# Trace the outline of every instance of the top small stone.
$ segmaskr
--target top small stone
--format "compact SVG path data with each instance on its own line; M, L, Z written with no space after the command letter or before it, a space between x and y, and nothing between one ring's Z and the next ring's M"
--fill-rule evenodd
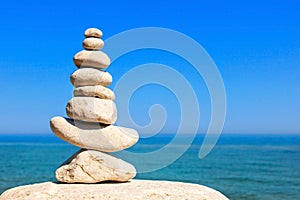
M84 32L84 36L87 38L90 37L101 38L103 34L102 31L96 28L89 28Z

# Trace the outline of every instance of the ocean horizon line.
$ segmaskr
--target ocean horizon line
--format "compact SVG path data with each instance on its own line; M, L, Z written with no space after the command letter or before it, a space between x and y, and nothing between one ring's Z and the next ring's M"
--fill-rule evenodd
M300 134L221 134L218 140L217 145L254 145L258 144L261 145L300 145ZM161 133L150 137L148 137L145 135L141 135L140 139L137 144L143 145L148 144L170 144L168 143L177 144L186 144L187 141L193 141L190 143L198 145L202 144L205 136L205 134L195 134L197 135L189 134L182 134L178 136L175 134ZM5 143L61 143L63 144L67 142L60 139L54 134L0 134L0 143L4 144ZM174 137L179 137L179 140L173 141ZM185 140L186 137L189 140Z
M243 136L249 135L258 136L268 136L266 135L274 136L278 135L278 136L282 135L289 136L299 135L300 137L300 132L298 133L292 133L288 132L284 133L246 133L231 133L227 132L225 133L221 133L220 136L224 135ZM0 133L0 137L7 136L55 136L55 134L53 133ZM151 133L144 133L139 135L146 136L155 136L159 135L160 136L164 136L177 135L177 133L172 133L167 132L163 133L159 133L155 134ZM202 135L204 136L208 134L215 134L213 133L204 133L200 132L202 133L195 133L197 134L189 133L181 133L180 135L184 136L184 135L188 136L193 135Z

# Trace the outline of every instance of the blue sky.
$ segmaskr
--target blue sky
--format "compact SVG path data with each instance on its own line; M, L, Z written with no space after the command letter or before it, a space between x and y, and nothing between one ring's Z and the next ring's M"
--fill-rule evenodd
M1 45L0 52L0 74L1 98L0 133L50 133L49 121L52 116L59 115L65 116L65 105L72 96L72 86L69 81L69 76L76 68L72 61L73 55L82 49L83 31L89 27L98 27L104 31L103 39L129 29L148 26L169 28L186 34L201 44L215 61L223 78L227 96L227 115L223 133L300 133L300 107L300 24L299 1L193 1L151 1L138 3L134 1L34 1L6 1L1 3L0 22L1 29L0 36ZM194 76L194 72L184 60L164 52L153 50L146 50L131 53L119 59L108 69L116 81L127 71L136 65L152 62L163 63L173 67L187 77L195 88L198 98L201 103L201 119L199 132L205 132L209 121L209 95L202 79ZM130 104L133 119L141 125L149 123L147 109L154 103L162 103L170 114L164 132L174 132L178 126L181 114L177 109L178 103L170 91L158 86L146 86L135 93Z

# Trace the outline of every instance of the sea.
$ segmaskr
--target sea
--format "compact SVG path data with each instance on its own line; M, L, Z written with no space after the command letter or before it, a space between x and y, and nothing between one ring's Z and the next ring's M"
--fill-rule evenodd
M182 144L178 143L174 144L168 151L162 151L166 145L172 143L175 134L160 134L153 137L142 138L136 145L127 151L127 154L134 155L137 153L145 155L145 160L132 160L138 169L137 179L163 180L176 181L200 184L213 188L221 192L230 199L258 200L274 200L278 199L293 200L300 199L300 135L290 134L222 134L219 139L217 144L207 156L201 159L199 157L199 150L203 141L204 135L197 135L194 139L192 143L188 145L185 152L173 161L163 166L164 162L182 150ZM0 193L10 188L22 185L50 181L56 182L54 172L64 161L79 149L57 138L53 135L42 134L38 135L2 135L0 137ZM155 158L151 157L151 153L157 151L161 153ZM120 154L124 160L128 160L125 155Z

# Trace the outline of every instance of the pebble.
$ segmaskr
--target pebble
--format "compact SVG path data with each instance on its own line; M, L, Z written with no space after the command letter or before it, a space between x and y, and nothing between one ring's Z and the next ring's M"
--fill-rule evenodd
M111 100L95 98L91 97L73 97L68 103L66 107L66 112L69 117L73 119L85 121L90 122L97 122L107 124L114 124L117 118L117 112L115 103Z
M90 37L101 38L103 34L102 31L96 28L89 28L84 32L84 36L86 37Z
M77 70L71 75L70 80L73 86L77 87L88 86L94 86L98 85L107 86L111 84L112 82L112 76L107 72L102 71L97 69L91 68L82 68Z
M91 97L95 97L103 99L108 99L113 100L115 99L115 95L113 91L108 88L105 87L101 85L98 85L94 86L86 86L78 87L74 89L73 94L75 96L82 96Z
M103 40L96 38L87 38L83 41L82 45L84 49L85 48L87 50L101 50L103 48L104 44Z
M79 52L73 57L73 61L75 65L79 68L84 67L89 67L103 69L107 68L110 64L110 59L104 52L100 51L93 51L83 50Z

